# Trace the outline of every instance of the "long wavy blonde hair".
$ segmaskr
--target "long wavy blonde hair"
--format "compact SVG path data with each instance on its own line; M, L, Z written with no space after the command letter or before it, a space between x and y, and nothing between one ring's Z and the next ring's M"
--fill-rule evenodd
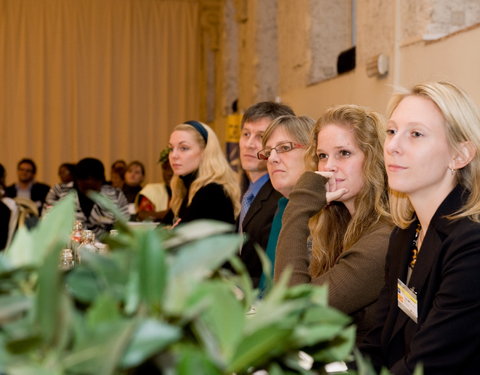
M468 217L473 221L480 223L480 115L477 107L466 93L452 83L439 81L440 82L428 82L415 85L412 89L397 93L393 95L388 105L387 114L389 118L401 101L408 96L419 96L432 101L437 107L443 116L448 143L453 150L459 151L459 144L469 141L474 145L476 152L474 157L469 164L456 172L457 183L469 191L470 195L465 205L456 213L447 217L452 220L463 217ZM390 199L391 212L395 225L405 229L414 219L414 210L407 196L401 192L392 191Z
M364 155L363 171L365 184L355 199L355 211L353 218L343 203L334 201L309 220L309 227L312 239L312 259L310 265L310 273L314 277L325 272L333 266L341 253L350 247L375 225L380 222L390 222L388 207L387 179L383 159L384 121L380 115L363 107L355 105L341 105L328 109L325 113L316 123L306 155L306 164L308 170L316 171L318 166L317 145L319 132L328 124L336 124L351 129L358 146Z
M207 184L214 183L221 185L226 193L232 201L236 217L240 211L240 188L238 184L237 176L228 163L220 145L218 138L215 133L208 125L201 123L208 132L208 141L206 142L199 132L192 126L188 124L181 124L176 126L173 131L186 131L190 132L194 135L195 139L203 150L202 158L198 170L197 175L190 188L188 198L188 205L191 203L192 199L198 190ZM177 216L186 193L186 189L182 180L179 176L173 175L171 182L172 195L171 204L171 208L175 216Z

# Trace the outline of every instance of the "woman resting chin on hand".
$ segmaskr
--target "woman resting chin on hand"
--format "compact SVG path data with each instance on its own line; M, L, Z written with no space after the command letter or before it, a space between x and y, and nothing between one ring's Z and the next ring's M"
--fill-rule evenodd
M329 304L352 316L358 328L357 336L359 341L373 325L370 306L377 300L384 278L384 261L392 226L388 210L387 180L383 164L382 144L385 134L381 117L376 113L355 105L344 105L331 108L317 121L307 153L308 171L301 176L290 195L290 200L284 213L282 229L279 236L275 266L275 281L289 267L292 271L290 285L303 283L328 284Z

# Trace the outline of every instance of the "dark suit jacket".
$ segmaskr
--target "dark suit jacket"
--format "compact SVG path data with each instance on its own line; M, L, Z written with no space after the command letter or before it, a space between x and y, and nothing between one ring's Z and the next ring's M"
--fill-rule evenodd
M11 212L7 205L5 205L0 199L0 250L3 250L6 246L9 234L9 229Z
M408 264L410 260L410 252L417 221L404 230L396 228L392 234L386 260L386 284L382 291L377 304L376 326L369 334L360 348L364 353L370 355L377 366L386 365L394 375L412 374L417 363L423 363L425 375L470 374L480 373L480 225L465 218L454 220L447 220L444 216L453 213L463 205L462 188L457 186L443 202L433 217L425 237L413 271L408 286L416 292L418 303L418 325L397 307L397 278L406 283Z
M40 214L44 202L48 193L50 189L50 186L39 182L35 182L32 186L31 193L31 200L36 203ZM14 198L17 196L17 192L16 185L12 184L5 189L5 196L12 198Z
M255 244L259 244L262 249L266 248L274 214L276 210L278 200L282 195L273 188L269 179L262 187L253 201L249 209L244 218L242 227L243 232L247 234L247 239L242 248L240 256L248 271L251 277L254 287L258 286L262 272L262 268L260 260L255 249Z
M214 183L209 183L198 190L193 197L190 205L187 205L188 201L188 193L184 199L182 205L179 211L178 217L182 219L181 224L200 219L208 219L226 222L232 224L232 229L235 222L235 216L233 203L231 199L220 184Z

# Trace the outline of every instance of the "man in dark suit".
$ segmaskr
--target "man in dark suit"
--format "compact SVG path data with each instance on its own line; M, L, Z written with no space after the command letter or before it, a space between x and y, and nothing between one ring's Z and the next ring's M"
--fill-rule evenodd
M258 286L262 273L262 266L254 246L259 245L262 249L266 248L274 214L281 194L274 190L269 178L265 161L257 159L257 154L262 148L262 140L263 134L272 120L283 115L294 115L293 110L286 105L272 102L260 102L247 109L242 118L239 145L241 166L244 172L242 207L238 222L239 231L247 234L247 239L240 251L240 257L247 269L252 279L254 287Z
M36 165L32 159L24 158L17 163L17 183L8 186L5 190L5 195L10 198L21 197L33 201L37 207L40 215L45 199L50 189L50 186L35 181L35 177L37 169Z

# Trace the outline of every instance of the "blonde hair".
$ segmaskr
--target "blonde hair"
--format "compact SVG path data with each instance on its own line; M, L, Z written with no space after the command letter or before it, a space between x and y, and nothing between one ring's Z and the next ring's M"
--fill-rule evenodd
M203 153L198 170L197 175L190 188L188 198L188 206L190 204L197 191L208 184L212 183L216 183L222 186L225 192L231 199L234 209L234 215L237 216L240 211L240 190L237 179L237 176L226 160L217 137L215 133L208 125L201 123L208 133L208 142L202 136L192 125L186 124L177 125L173 131L186 131L191 132L194 136L196 141L203 150ZM175 216L177 216L186 193L186 188L182 180L179 176L174 175L171 181L172 195L171 204L171 208Z
M480 146L480 116L477 107L466 93L452 83L439 81L440 82L428 82L415 85L411 90L397 93L393 95L389 103L387 113L389 118L401 101L408 96L417 96L428 99L434 103L443 116L448 144L454 150L459 151L459 145L463 142L471 142L474 146L476 151L475 155L470 163L456 172L457 183L470 192L467 203L457 212L447 217L452 220L463 217L469 217L472 221L480 222L480 155L478 151ZM402 228L406 228L414 219L414 210L407 196L401 192L392 191L390 195L390 204L392 216L395 224Z
M308 170L316 171L318 166L317 144L319 132L327 125L334 124L351 129L358 146L364 155L363 171L365 184L355 198L355 212L352 218L344 203L338 202L333 202L310 219L309 226L313 244L310 272L313 277L323 273L333 266L341 253L350 247L356 242L378 222L390 222L388 207L387 179L383 159L384 121L380 115L363 107L355 105L341 105L328 109L325 113L316 123L312 135L311 142L306 154L306 164Z
M310 138L310 134L313 128L314 124L314 120L307 116L284 115L279 117L278 117L272 121L265 131L262 138L262 147L265 148L267 142L273 133L277 128L281 128L287 131L299 144L306 145L309 143Z

